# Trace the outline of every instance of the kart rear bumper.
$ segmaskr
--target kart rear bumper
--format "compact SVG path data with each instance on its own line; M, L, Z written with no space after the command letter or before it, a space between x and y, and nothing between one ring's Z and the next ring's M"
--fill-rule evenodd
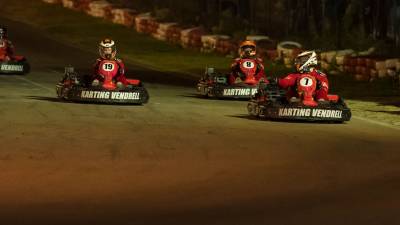
M0 61L0 74L25 74L29 72L30 71L30 67L29 64L25 61Z
M197 86L197 91L202 95L208 97L223 99L249 99L256 94L258 89L257 86L243 85L236 85L216 84L210 85L204 82L204 83L200 82Z
M321 121L342 122L349 121L352 115L350 110L343 102L339 103L328 102L323 104L320 104L316 107L310 107L299 104L281 104L277 102L269 102L265 104L260 104L255 101L250 101L248 105L248 111L250 115L265 119L282 120L314 121Z
M149 100L149 95L147 91L144 87L135 87L122 89L112 90L106 90L99 88L74 87L70 89L66 88L61 85L57 85L57 93L58 97L68 101L79 102L95 103L112 104L146 104Z

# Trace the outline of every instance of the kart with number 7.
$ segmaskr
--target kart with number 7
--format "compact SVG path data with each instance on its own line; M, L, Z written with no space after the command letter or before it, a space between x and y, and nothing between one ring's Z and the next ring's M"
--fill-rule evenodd
M298 94L298 98L294 102L287 98L286 90L280 88L277 82L271 82L268 84L260 85L259 91L249 102L247 107L250 115L258 118L267 119L311 121L345 122L351 120L351 111L341 97L337 95L328 95L328 101L315 101L315 92L317 89L317 80L312 76L307 74L303 74L297 78L296 86L296 90Z

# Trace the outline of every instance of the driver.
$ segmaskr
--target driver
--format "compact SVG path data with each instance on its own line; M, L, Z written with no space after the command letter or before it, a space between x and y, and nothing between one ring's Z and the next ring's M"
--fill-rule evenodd
M119 68L118 69L118 74L116 78L117 86L121 87L128 84L128 82L125 76L125 66L122 60L117 58L116 57L117 50L116 49L116 45L114 41L111 39L107 38L102 40L99 44L99 54L100 56L96 61L94 65L94 71L92 79L92 85L95 86L99 85L99 83L105 79L102 76L98 74L99 68L99 67L104 60L113 61L115 61Z
M239 51L239 58L235 59L231 66L231 72L230 76L229 81L231 84L235 83L240 82L246 79L245 74L242 73L240 64L242 59L254 59L256 62L257 66L256 77L255 75L256 80L260 80L261 78L265 78L265 75L263 61L262 59L257 57L256 54L257 54L256 49L257 47L255 42L253 41L246 40L240 44Z
M13 59L14 53L14 47L11 41L8 40L8 37L7 28L3 27L0 27L0 60L3 60L8 61Z
M280 87L288 90L288 98L292 101L297 101L298 94L296 90L297 79L302 75L305 74L312 76L317 80L317 89L314 98L318 101L324 101L328 100L328 95L329 85L328 80L326 74L323 73L315 68L318 64L317 55L314 51L307 51L302 53L297 56L294 63L297 73L287 75L287 76L282 79L278 79L278 83Z

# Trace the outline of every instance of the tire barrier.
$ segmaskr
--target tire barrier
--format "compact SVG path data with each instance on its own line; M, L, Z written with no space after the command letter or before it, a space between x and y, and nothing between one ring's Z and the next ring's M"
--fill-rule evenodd
M133 9L123 8L117 7L105 0L41 0L50 4L61 4L66 8L85 12L94 17L104 18L114 23L132 27L139 33L147 34L159 40L164 41L187 48L198 50L202 52L209 53L213 52L224 55L237 55L238 46L241 41L235 40L229 36L225 35L213 35L207 34L206 30L202 27L185 27L177 23L172 22L168 23L160 23L150 12L144 13L140 13ZM321 69L327 73L336 74L347 74L354 77L356 81L372 81L376 79L398 76L400 73L400 59L396 58L380 58L372 56L375 50L374 47L362 52L356 52L352 49L348 49L336 51L328 51L319 53ZM303 51L303 47L299 42L289 41L277 42L264 35L249 35L245 39L255 41L258 46L258 56L264 59L283 62L287 68L292 68L294 59L297 55Z

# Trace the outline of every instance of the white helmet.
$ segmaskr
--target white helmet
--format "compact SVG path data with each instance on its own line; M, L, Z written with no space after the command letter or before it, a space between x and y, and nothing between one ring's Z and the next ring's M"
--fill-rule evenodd
M302 73L303 72L308 72L310 71L310 67L313 67L318 65L318 61L316 52L314 51L305 51L297 56L295 60L295 65L297 70Z
M106 38L107 39L103 39L99 44L99 53L102 58L107 59L114 59L116 55L116 47L115 43L112 39Z

